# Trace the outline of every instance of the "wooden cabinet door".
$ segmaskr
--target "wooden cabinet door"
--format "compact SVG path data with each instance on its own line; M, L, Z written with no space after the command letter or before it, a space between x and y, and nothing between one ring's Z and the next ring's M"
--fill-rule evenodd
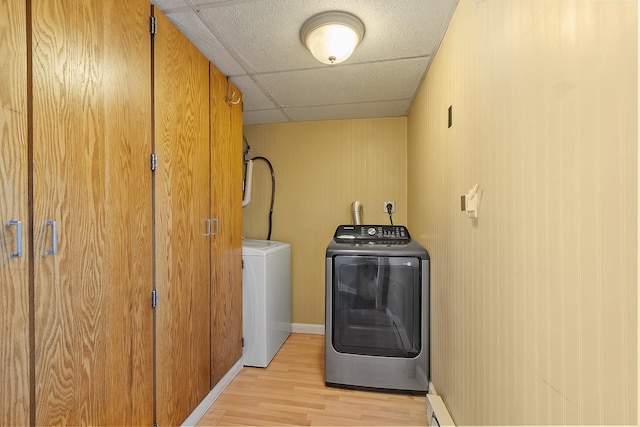
M29 251L28 232L29 217L28 213L27 82L26 10L24 0L0 0L0 56L3 64L0 69L0 344L0 425L26 425L30 423L29 370L29 302L28 255Z
M35 332L35 423L39 425L151 425L153 420L153 320L150 302L152 282L151 175L149 164L151 133L151 56L149 26L149 3L145 0L32 0L33 116L33 241Z
M157 20L157 33L154 37L154 67L155 151L158 156L158 168L154 175L155 185L156 285L159 295L159 303L156 309L156 421L160 426L181 424L210 391L210 265L210 233L216 225L211 224L209 208L210 155L209 132L209 62L156 8L154 13Z
M242 166L242 108L240 91L232 84L227 88L228 80L211 64L211 124L212 146L211 162L212 166L212 215L219 220L219 232L212 240L211 264L212 268L212 293L211 297L212 317L212 327L211 336L212 342L211 381L214 386L224 375L242 356ZM234 100L228 100L228 97L235 93Z

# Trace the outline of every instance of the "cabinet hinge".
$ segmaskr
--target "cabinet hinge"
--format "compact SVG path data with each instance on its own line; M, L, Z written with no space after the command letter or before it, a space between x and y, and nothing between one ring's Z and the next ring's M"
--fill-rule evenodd
M153 35L157 34L157 21L155 17L151 15L150 20L150 31L151 35Z
M156 153L152 153L151 156L151 171L156 171L158 167L158 157Z
M156 308L158 304L159 300L159 296L157 288L156 290L153 290L152 293L151 302L152 308Z
M244 337L242 337L241 340L241 346L244 347L245 345Z
M241 268L244 269L244 260L241 260Z

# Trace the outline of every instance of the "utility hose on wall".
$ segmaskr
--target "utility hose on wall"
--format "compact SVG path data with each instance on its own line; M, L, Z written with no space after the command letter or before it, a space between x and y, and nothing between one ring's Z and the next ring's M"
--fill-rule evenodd
M258 156L251 159L252 161L259 160L265 161L269 167L271 173L272 181L272 186L271 197L269 217L269 226L267 240L271 240L272 228L272 220L274 204L275 192L275 175L273 167L270 161L266 157Z
M273 167L270 161L266 157L259 156L249 159L250 147L247 140L243 134L243 142L246 147L243 152L243 161L246 165L245 176L245 189L242 206L245 207L250 203L251 197L251 191L253 168L254 160L261 160L266 162L270 170L272 179L272 186L269 219L269 224L267 240L271 240L272 228L272 221L275 193L275 175Z

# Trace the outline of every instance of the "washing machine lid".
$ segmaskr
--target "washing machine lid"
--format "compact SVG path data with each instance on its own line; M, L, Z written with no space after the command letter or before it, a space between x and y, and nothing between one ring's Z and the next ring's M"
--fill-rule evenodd
M402 244L362 243L341 243L331 240L326 251L326 257L331 258L335 256L359 256L363 255L372 256L384 256L417 257L424 260L430 260L428 252L420 244L413 240L406 244Z
M411 238L409 232L405 226L377 225L340 225L337 229L327 248L326 254L328 258L339 255L405 256L410 256L428 260L430 255L423 247Z
M290 244L283 242L268 240L244 239L242 252L243 256L247 255L260 256L266 256L266 255L288 249L290 248Z
M406 244L411 241L411 237L406 227L402 225L339 225L333 237L335 242L348 244L355 243L388 244Z

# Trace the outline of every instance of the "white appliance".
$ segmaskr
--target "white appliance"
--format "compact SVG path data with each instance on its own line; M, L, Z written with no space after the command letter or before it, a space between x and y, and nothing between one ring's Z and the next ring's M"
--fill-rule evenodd
M291 332L291 247L288 243L266 240L256 240L244 239L243 244L243 336L244 340L243 357L245 366L267 367Z

